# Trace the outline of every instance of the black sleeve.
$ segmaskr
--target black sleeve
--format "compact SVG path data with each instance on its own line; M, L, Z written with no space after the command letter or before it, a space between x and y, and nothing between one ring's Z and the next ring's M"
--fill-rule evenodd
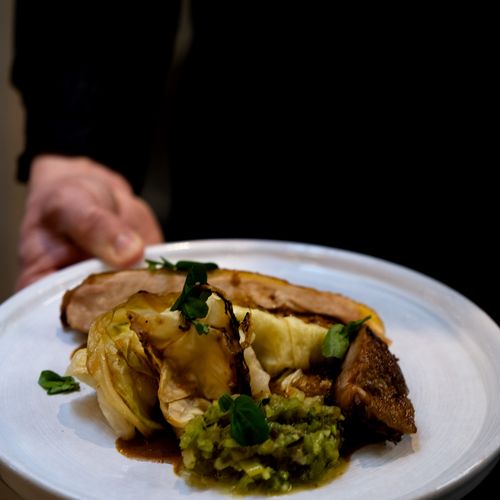
M88 156L122 173L139 189L147 165L153 120L163 89L172 54L179 13L179 2L171 0L167 2L124 3L83 1L61 2L37 2L18 0L16 4L15 23L14 61L12 71L12 82L22 96L26 114L25 147L19 160L18 177L22 182L28 180L31 161L35 155L42 153Z

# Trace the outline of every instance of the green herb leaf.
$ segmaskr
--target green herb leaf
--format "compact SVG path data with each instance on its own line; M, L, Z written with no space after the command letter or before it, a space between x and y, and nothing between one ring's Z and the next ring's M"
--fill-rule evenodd
M183 260L179 260L175 265L175 269L181 271L188 271L194 266L201 266L207 271L218 269L218 265L216 263L208 262L203 263L194 261Z
M225 393L219 398L218 402L220 409L224 412L230 412L231 437L242 446L249 446L262 443L269 437L269 426L265 414L258 404L250 397L243 394L233 399L229 394Z
M192 262L190 267L181 293L171 308L172 311L179 310L186 320L194 322L194 320L205 317L208 312L208 306L206 303L212 292L201 286L207 284L207 272L204 264L200 263ZM198 323L194 323L198 333L203 334L208 333L208 326Z
M233 405L231 409L231 437L242 446L249 446L262 443L269 437L269 426L263 411L252 398L246 395L242 394L233 401Z
M74 377L68 376L61 376L54 372L50 370L45 370L41 372L38 380L38 384L47 391L48 395L52 395L60 393L71 392L76 391L80 389L79 383L75 381Z
M346 328L348 336L351 338L356 334L361 326L372 317L368 316L360 320L355 321L351 321L347 324L345 328Z
M164 269L175 270L175 264L172 263L168 261L162 257L160 257L161 261L156 261L148 259L145 260L148 266L148 270L153 271L159 269Z
M205 271L213 270L218 268L217 264L210 262L205 263L185 260L181 260L174 264L162 257L160 257L160 261L150 260L152 259L146 259L145 261L148 267L148 270L152 271L160 269L166 269L176 271L188 271L194 266L200 266L204 267Z
M175 264L161 257L160 261L145 259L149 270L165 269L181 271L187 271L186 280L181 293L171 308L172 311L179 310L186 320L193 322L196 329L199 334L207 334L209 330L207 325L193 321L207 316L208 310L207 300L212 292L200 286L207 283L207 272L218 268L217 264L210 262L206 263L186 260L180 260Z
M254 400L249 396L242 394L235 399L231 398L227 393L219 398L219 405L222 411L229 411L231 420L231 436L236 442L242 446L251 446L255 444L263 443L269 436L269 426L264 413Z
M340 324L334 324L328 331L323 342L321 351L324 357L328 358L333 357L340 359L344 356L349 346L349 338L346 333L344 325Z
M207 324L196 322L193 321L193 325L194 325L199 335L204 335L208 334L209 330L209 328Z
M349 347L351 341L363 323L370 319L371 315L363 319L349 322L346 325L338 324L333 325L328 331L323 341L321 351L324 357L328 358L333 357L340 359L344 357Z
M199 318L203 318L207 315L208 311L208 306L206 303L206 299L203 299L204 295L196 295L197 289L192 290L192 295L187 295L184 299L184 301L179 308L187 319L192 320Z
M234 403L233 399L229 394L225 393L219 398L218 403L220 408L223 412L227 412L228 411L232 408Z

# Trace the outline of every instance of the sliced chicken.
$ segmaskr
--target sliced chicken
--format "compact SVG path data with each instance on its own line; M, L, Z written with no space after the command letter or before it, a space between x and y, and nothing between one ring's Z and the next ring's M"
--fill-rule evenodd
M283 316L291 315L326 327L333 323L353 321L372 316L368 323L373 332L385 340L383 323L374 310L360 303L340 294L297 285L281 279L254 272L222 269L216 269L208 273L208 283L221 290L232 303L241 307L263 309ZM163 270L132 269L91 275L78 286L66 292L61 305L61 319L64 325L83 332L87 332L93 320L99 315L126 301L128 297L139 291L146 291L159 294L180 293L187 275L182 272Z

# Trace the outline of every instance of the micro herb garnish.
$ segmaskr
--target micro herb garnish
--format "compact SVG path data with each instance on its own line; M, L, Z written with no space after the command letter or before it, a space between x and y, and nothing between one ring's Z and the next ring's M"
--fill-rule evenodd
M207 270L212 269L215 264L209 263L207 268L207 264L189 261L179 261L176 266L178 270L180 262L183 270L187 270L187 276L181 293L171 308L172 311L179 310L186 320L191 321L199 334L208 334L208 325L197 322L195 320L206 316L208 312L208 306L206 302L212 293L209 289L201 287L207 283Z
M207 334L209 330L208 325L197 322L195 320L206 316L208 312L207 300L212 292L199 286L207 283L207 272L218 268L217 264L210 262L200 262L185 260L181 260L176 263L170 262L161 256L159 261L148 259L145 260L150 271L162 269L166 269L174 271L187 271L187 275L182 292L170 310L179 310L186 319L192 322L199 334Z
M239 444L243 446L249 446L262 443L269 438L269 426L263 411L255 401L249 396L242 394L233 399L230 395L226 393L219 398L218 403L221 410L230 414L230 429L231 437Z
M54 372L50 370L45 370L41 372L38 380L38 384L47 391L47 394L52 395L60 393L64 393L76 391L80 389L80 385L75 380L72 376L61 376Z
M357 333L362 324L372 317L368 316L361 320L348 322L346 325L338 324L333 325L328 331L323 341L321 351L324 357L330 358L331 357L342 359L347 351L350 343L355 334Z
M160 261L158 261L147 259L145 261L147 264L148 270L152 271L160 269L166 269L174 271L189 271L193 265L200 265L204 266L205 270L208 271L213 270L218 268L217 264L211 262L201 263L193 261L181 260L174 264L162 257L160 257Z

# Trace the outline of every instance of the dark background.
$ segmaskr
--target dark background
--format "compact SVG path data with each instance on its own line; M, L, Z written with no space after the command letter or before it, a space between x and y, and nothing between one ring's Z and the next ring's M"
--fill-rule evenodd
M192 47L176 88L168 138L172 209L165 226L167 240L220 237L252 237L309 242L356 251L393 261L432 276L462 293L499 322L496 286L499 277L497 228L497 185L492 151L493 133L488 120L490 69L481 35L448 14L429 19L424 12L401 12L398 20L381 12L346 13L267 11L268 17L235 11L229 19L203 5L193 10L194 37Z

